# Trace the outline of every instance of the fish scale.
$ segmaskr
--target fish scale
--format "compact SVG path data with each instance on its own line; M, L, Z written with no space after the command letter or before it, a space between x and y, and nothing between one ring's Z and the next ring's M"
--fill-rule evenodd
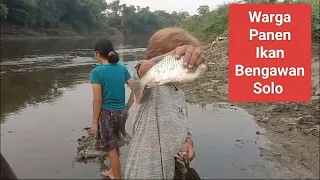
M200 76L207 70L207 66L205 64L201 64L196 68L190 70L184 67L183 66L183 57L177 59L171 55L164 55L153 58L153 60L156 64L148 70L146 74L138 80L136 80L133 86L133 91L135 95L136 102L139 103L142 93L145 87L150 88L157 85L163 85L171 83L177 84L181 84L188 83L192 82Z

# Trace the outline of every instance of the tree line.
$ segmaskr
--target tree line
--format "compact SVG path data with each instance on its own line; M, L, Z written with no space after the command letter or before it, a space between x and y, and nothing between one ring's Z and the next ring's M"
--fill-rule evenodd
M173 26L181 26L198 37L203 40L208 40L216 38L218 36L228 36L228 8L230 3L223 4L212 10L206 5L202 5L198 7L198 14L190 16L188 12L174 12L170 13L160 10L151 12L149 7L142 7L131 5L121 4L119 0L108 2L104 0L0 0L0 12L1 22L17 25L33 29L47 29L54 28L66 30L74 30L80 33L93 33L97 31L104 31L111 27L118 29L125 35L129 36L140 35L149 36L157 30L164 27ZM238 3L307 3L311 5L312 9L312 36L316 39L320 38L319 0L239 0Z
M226 3L219 6L215 9L210 11L208 6L200 6L198 9L198 15L188 17L183 20L183 27L198 37L203 40L212 40L219 36L228 36L228 8L231 3ZM269 4L284 3L306 3L311 5L312 9L312 36L315 40L319 40L320 36L320 13L319 8L320 10L319 1L317 0L240 0L235 3L265 3Z
M104 0L1 0L0 11L1 22L3 23L15 25L32 29L42 29L57 28L67 30L74 30L80 33L89 33L104 30L110 27L114 27L129 35L151 34L156 30L163 27L178 25L182 19L190 15L186 12L176 12L168 13L164 11L157 11L151 12L149 7L144 7L122 4L117 0L108 3Z

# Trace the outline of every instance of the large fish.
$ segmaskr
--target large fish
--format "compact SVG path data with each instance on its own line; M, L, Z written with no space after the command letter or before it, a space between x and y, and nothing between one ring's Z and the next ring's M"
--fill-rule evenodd
M200 76L207 70L207 66L204 63L194 69L190 69L183 67L183 56L177 60L174 56L170 55L164 55L153 58L153 62L156 63L153 67L149 69L145 75L138 80L136 80L133 86L133 91L135 95L135 101L139 104L144 88L150 88L157 85L172 84L183 84L192 82Z

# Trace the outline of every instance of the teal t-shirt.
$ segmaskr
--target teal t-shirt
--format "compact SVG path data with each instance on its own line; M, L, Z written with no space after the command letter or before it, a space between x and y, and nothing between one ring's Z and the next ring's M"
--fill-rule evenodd
M123 110L126 108L125 95L125 82L131 78L131 76L127 69L125 65L120 62L119 62L115 64L105 64L99 65L94 68L91 73L90 82L91 84L96 83L101 84L102 90L102 108L105 109L114 111L117 110Z

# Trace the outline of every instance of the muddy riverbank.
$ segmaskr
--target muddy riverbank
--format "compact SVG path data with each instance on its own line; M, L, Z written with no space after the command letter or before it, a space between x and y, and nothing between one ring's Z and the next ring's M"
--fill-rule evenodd
M312 44L312 81L313 79L312 100L308 103L234 103L234 105L244 108L251 114L255 116L256 122L267 131L266 135L272 142L269 150L261 148L261 155L265 158L271 160L279 165L279 168L286 168L295 174L295 178L315 178L319 179L319 125L320 121L319 98L319 44ZM205 104L216 102L228 102L228 40L218 40L213 43L208 44L205 49L209 68L205 75L196 82L182 87L186 94L189 102Z
M96 39L31 39L8 41L1 40L1 152L7 160L17 175L19 179L40 179L49 177L55 179L95 179L102 168L97 163L74 163L74 158L77 154L77 139L87 135L82 128L90 126L92 115L92 90L88 80L91 71L95 63L92 46ZM188 96L189 106L189 118L191 122L196 154L192 165L203 179L239 179L313 177L318 177L315 170L319 167L317 163L319 143L315 142L317 137L316 131L312 130L303 132L300 128L311 129L313 117L308 120L300 119L301 125L292 123L289 125L272 117L275 108L284 108L277 116L292 119L291 116L303 117L308 114L314 116L317 111L311 109L317 106L309 103L309 112L298 106L294 109L290 104L273 108L272 104L267 105L259 104L235 104L246 109L257 117L256 121L243 109L228 103L227 88L228 79L227 74L227 42L220 42L211 48L207 48L208 57L212 60L209 64L210 68L204 79L200 79L198 84L184 88ZM117 50L128 69L132 71L135 64L143 57L146 45L144 40L128 43L124 41L116 44ZM126 127L130 135L132 135L134 108L130 112ZM129 147L125 145L121 150L121 164L125 165ZM263 158L281 162L280 170L276 169ZM271 149L267 146L269 142L264 135L273 141ZM290 127L298 129L289 131L285 129ZM292 173L288 172L285 167L290 168ZM130 91L126 89L127 98ZM285 130L283 133L275 130ZM285 117L286 112L291 115ZM315 63L320 61L314 58Z
M0 38L3 39L7 40L7 39L11 40L18 39L83 39L93 37L106 37L112 39L113 41L118 40L123 40L124 36L122 32L117 29L118 28L109 27L105 30L101 30L89 33L80 33L72 29L54 28L45 29L45 28L34 29L22 27L22 26L6 24L1 24L0 31Z
M92 118L92 89L88 81L92 69L96 63L92 49L92 45L97 39L89 38L87 39L29 39L9 41L1 40L1 117L1 152L15 172L19 179L41 179L49 177L53 179L96 179L102 167L100 163L74 161L77 155L78 139L88 134L82 128L91 126ZM196 157L191 164L197 171L202 179L247 179L293 177L274 168L268 161L264 161L260 156L260 148L265 147L265 143L269 142L262 134L266 131L257 125L250 115L244 110L226 103L215 103L204 106L189 103L189 116L192 126L193 137L195 144ZM138 60L143 57L146 44L144 40L134 41L128 40L115 44L118 53L131 73ZM127 132L132 135L134 104L129 113L129 118L126 125ZM121 164L125 167L129 146L125 145L121 149ZM130 92L128 87L126 91L127 99ZM103 164L108 165L107 160ZM239 127L243 131L238 131Z
M90 56L91 50L87 52L88 47L71 47L75 50L70 52L78 56L65 59L65 54L48 54L43 50L39 57L19 58L2 58L1 66L3 73L1 79L1 152L7 160L19 179L41 179L49 177L53 179L96 179L103 167L100 163L74 161L77 155L78 139L87 135L83 128L91 125L92 120L92 88L88 81L90 72L94 66L95 60ZM189 104L189 116L192 126L193 137L195 144L196 157L191 164L203 179L264 179L284 177L288 177L260 157L260 149L267 141L263 135L256 134L257 131L263 133L264 129L259 127L245 110L225 103L215 103L204 106ZM140 48L130 49L117 49L131 73L139 58L131 55L132 53L144 50ZM126 124L127 132L132 135L135 104L129 112L129 118ZM124 172L129 146L125 145L121 149L121 163ZM130 92L128 87L126 91L127 99ZM108 160L103 163L108 166ZM244 131L237 131L240 127ZM242 124L238 124L239 120Z

